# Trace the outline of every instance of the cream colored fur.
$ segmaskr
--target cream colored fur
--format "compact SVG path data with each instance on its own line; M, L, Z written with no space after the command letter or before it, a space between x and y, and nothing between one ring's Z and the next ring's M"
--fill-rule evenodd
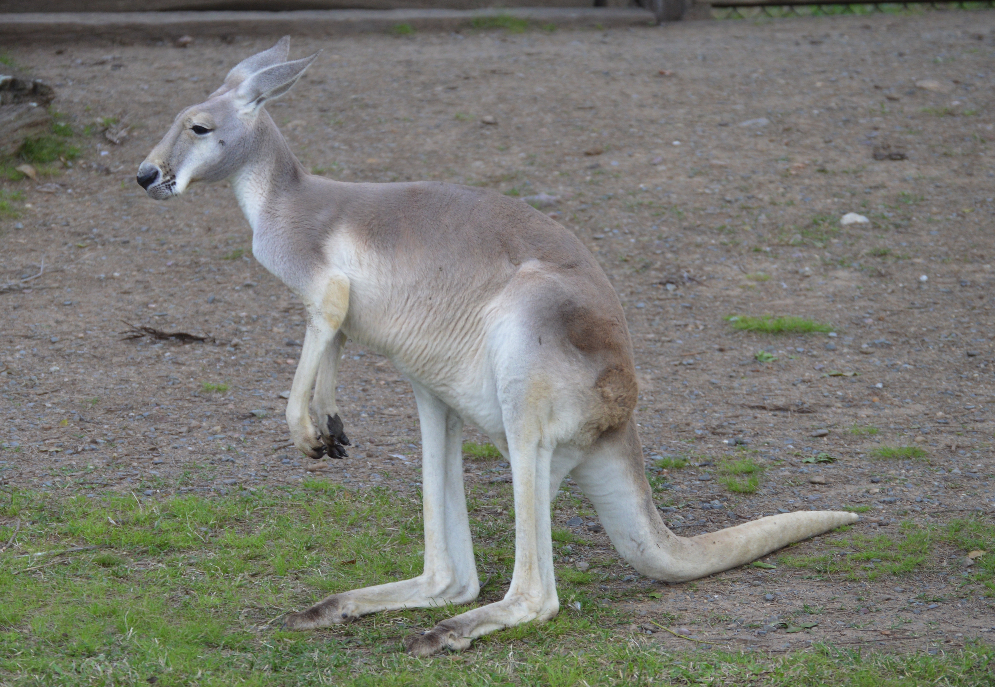
M563 478L570 473L594 503L604 526L621 555L642 574L658 580L684 581L739 566L778 548L858 519L851 513L798 511L687 539L668 531L653 504L632 412L637 398L631 344L619 301L595 259L570 232L522 202L482 190L442 184L347 184L311 176L300 166L262 105L288 90L316 56L287 63L288 38L272 48L239 64L206 102L185 109L139 169L139 183L157 200L179 194L192 182L228 179L251 227L254 256L303 300L310 317L286 413L293 443L307 456L341 455L347 445L334 395L339 354L347 336L389 357L414 386L422 433L425 546L424 572L414 579L340 593L286 619L286 627L303 630L343 622L380 610L471 603L479 591L464 492L461 441L464 418L486 432L510 462L513 476L516 547L513 577L505 599L464 612L404 642L417 655L467 647L474 637L524 622L549 619L558 612L551 539L550 502Z

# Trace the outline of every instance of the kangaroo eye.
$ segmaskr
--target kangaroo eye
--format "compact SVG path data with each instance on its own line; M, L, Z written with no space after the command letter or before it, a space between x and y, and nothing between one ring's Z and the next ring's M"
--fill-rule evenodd
M206 127L199 125L194 125L190 128L196 135L200 136L205 135L211 132L212 130Z

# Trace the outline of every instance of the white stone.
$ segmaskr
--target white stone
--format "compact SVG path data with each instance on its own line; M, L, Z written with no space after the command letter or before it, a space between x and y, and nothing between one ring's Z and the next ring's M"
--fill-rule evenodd
M869 219L862 215L851 212L846 214L841 218L840 222L842 225L859 224L864 224L869 223Z

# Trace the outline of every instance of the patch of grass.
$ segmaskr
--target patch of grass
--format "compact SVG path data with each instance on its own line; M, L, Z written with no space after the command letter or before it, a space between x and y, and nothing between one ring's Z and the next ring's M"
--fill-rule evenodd
M13 68L17 68L17 63L8 53L4 52L5 53L0 53L0 64Z
M561 567L556 570L556 576L560 581L575 585L586 585L594 582L594 577L590 571L582 571L569 567Z
M869 250L867 254L872 257L884 258L891 254L891 249L883 247L874 248Z
M0 515L22 523L13 548L0 558L0 679L6 684L129 685L246 684L255 687L332 684L346 687L374 685L596 685L602 687L660 684L762 684L772 687L802 687L832 684L908 686L938 682L954 687L989 684L995 648L977 642L936 653L876 653L872 647L860 651L817 644L789 653L660 650L658 642L619 633L631 619L615 602L618 596L595 585L604 573L557 566L562 610L547 623L532 623L480 638L464 653L422 660L400 650L402 637L428 628L466 607L417 609L375 614L327 632L289 632L278 629L281 612L300 609L330 593L413 577L421 572L421 518L415 497L384 488L355 492L322 480L309 480L299 489L262 489L212 497L189 496L142 500L112 492L72 496L11 490L0 501ZM471 517L479 569L486 572L485 601L499 598L513 569L513 533ZM971 543L988 541L984 522L969 523L941 535ZM98 550L26 557L22 554L65 551L78 546L98 546ZM0 526L0 541L7 542L15 532L10 524ZM513 677L508 672L508 651L516 655Z
M842 505L842 510L859 514L868 512L871 510L870 506L862 505L857 506L847 505Z
M240 259L245 255L245 250L242 248L237 248L228 253L221 258L228 261L232 261Z
M72 145L65 140L65 135L59 134L52 134L26 139L17 151L17 157L27 162L35 164L42 164L54 162L61 159L71 161L79 157L81 151L79 147Z
M201 391L206 392L224 394L229 390L229 385L226 383L215 383L205 381L201 383Z
M461 112L457 112L454 116L455 119L459 121L473 121L476 117L472 114L470 114Z
M0 189L0 218L15 218L21 215L16 203L23 201L25 195L20 191L10 191L6 189Z
M884 459L897 459L920 460L926 457L928 453L923 449L916 446L900 446L896 447L881 447L874 449L871 453L872 456Z
M897 538L886 534L870 536L855 534L842 539L831 541L830 545L844 550L811 556L781 556L780 561L785 567L808 568L824 574L838 574L852 580L864 578L873 580L883 575L902 576L926 564L935 544L934 530L905 521L900 527L901 533Z
M748 458L739 458L726 461L720 464L719 471L723 476L719 481L730 491L736 493L754 493L758 490L760 482L760 476L764 470L763 466Z
M908 521L901 523L898 535L881 534L873 536L851 534L827 542L840 551L812 556L781 556L781 562L788 567L807 568L826 574L841 575L851 580L864 578L873 580L883 575L900 576L908 574L929 563L931 556L936 556L942 544L955 546L966 554L971 551L985 551L964 574L971 583L983 584L987 596L995 596L995 557L988 553L995 550L995 525L983 516L955 519L944 525L925 525ZM860 513L869 511L867 506L850 507L844 506L844 510Z
M493 444L487 443L482 444L474 442L465 442L463 445L463 454L472 458L487 460L497 460L502 458L502 454Z
M756 282L764 282L768 281L772 278L771 275L763 272L757 272L755 273L747 274L746 279Z
M807 242L817 247L823 247L833 237L839 233L839 226L835 217L828 215L816 215L811 220L809 224L799 228L790 243L795 244Z
M793 334L826 333L834 331L831 325L795 316L762 316L758 317L745 315L732 315L725 318L737 330L769 334Z
M406 23L402 23L394 26L388 31L394 35L403 36L412 35L416 32L414 28L410 24Z
M850 433L857 436L876 436L880 431L878 427L867 425L863 426L855 424L848 429Z
M664 469L673 470L685 468L688 464L688 460L682 457L666 456L655 461L655 466L659 469Z
M764 350L759 350L754 355L755 360L762 363L772 362L778 360L777 356L769 352Z
M757 492L760 482L758 475L751 475L743 479L731 476L725 476L720 479L720 483L733 493L742 493L751 494Z
M510 33L524 33L528 28L529 24L527 20L515 17L505 14L488 17L475 17L472 21L473 28L479 30L492 30L499 29L508 31Z
M565 544L575 544L588 545L587 541L567 530L553 527L552 530L552 537L553 541Z

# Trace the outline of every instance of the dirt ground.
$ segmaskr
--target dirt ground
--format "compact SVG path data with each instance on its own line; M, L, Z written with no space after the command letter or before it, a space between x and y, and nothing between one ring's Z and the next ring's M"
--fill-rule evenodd
M593 250L621 296L631 328L641 386L638 419L649 466L659 456L691 456L692 467L655 475L665 516L679 534L696 534L764 514L810 508L870 507L852 533L901 539L903 522L937 526L979 512L990 521L995 505L993 490L993 179L995 15L989 11L788 20L696 22L627 31L376 36L295 42L292 56L325 50L294 92L269 108L296 153L312 171L346 181L436 180L485 186L507 194L556 196L545 208ZM0 190L24 192L15 216L0 220L0 484L3 490L132 491L139 498L295 484L315 474L359 488L418 489L420 446L413 395L388 360L349 343L340 376L342 416L354 445L349 459L313 465L293 452L282 416L303 334L304 311L287 289L251 259L251 234L226 183L196 188L170 202L153 202L135 183L135 169L179 111L215 90L233 63L272 41L235 39L188 45L75 43L8 46L8 57L57 88L55 107L76 130L83 155L70 167L34 181L0 181ZM665 624L704 642L783 650L822 641L936 652L974 638L993 640L995 613L982 585L968 583L965 552L944 544L910 574L837 576L779 564L776 569L743 568L688 585L658 585L649 601L626 603L640 631L674 646L689 644L654 626ZM612 551L587 503L566 497L556 503L555 524L597 544L608 585L647 587ZM723 318L736 314L794 315L832 324L834 333L781 337L738 332ZM731 494L709 464L739 449L767 467L757 494ZM467 459L467 486L474 494L510 496L507 463ZM122 338L128 324L215 337L216 344ZM874 450L890 446L919 446L928 456L919 461L875 459ZM792 634L777 625L815 607L818 626ZM832 535L794 547L794 555L827 554ZM850 211L869 217L868 224L839 224ZM585 563L560 548L558 566ZM821 452L837 459L829 464L802 462ZM470 427L467 440L486 441Z

